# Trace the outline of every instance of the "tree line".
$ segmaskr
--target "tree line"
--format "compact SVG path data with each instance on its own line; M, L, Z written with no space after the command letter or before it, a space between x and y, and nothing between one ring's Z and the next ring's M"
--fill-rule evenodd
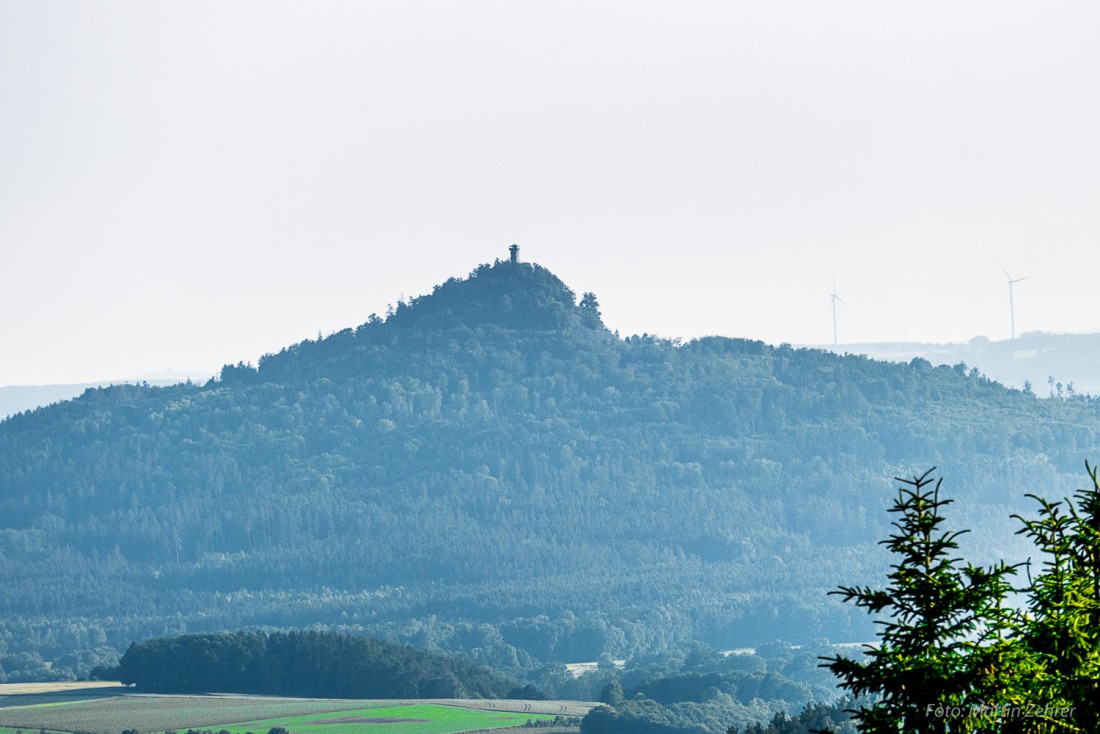
M525 692L520 685L493 671L452 656L429 653L372 639L321 631L294 631L273 633L247 632L191 635L154 639L130 645L115 669L104 668L96 671L97 676L135 686L139 691L155 693L188 693L227 692L327 698L497 698Z

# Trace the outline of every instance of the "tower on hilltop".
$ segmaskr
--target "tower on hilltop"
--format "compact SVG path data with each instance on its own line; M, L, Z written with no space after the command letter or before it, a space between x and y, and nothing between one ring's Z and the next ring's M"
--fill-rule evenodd
M518 263L518 259L519 245L513 244L509 247L510 257L510 263L514 264Z

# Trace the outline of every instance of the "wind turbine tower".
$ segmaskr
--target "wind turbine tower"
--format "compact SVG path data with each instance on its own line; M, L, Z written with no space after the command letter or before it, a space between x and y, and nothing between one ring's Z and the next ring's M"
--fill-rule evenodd
M838 296L836 292L835 277L833 278L833 289L830 297L832 310L833 332L833 343L835 348L838 344L837 331L837 322L836 307L838 302L844 305L847 305L845 301Z
M1031 276L1025 276L1020 278L1014 279L1010 276L1008 272L1002 265L1002 271L1005 273L1009 290L1010 312L1011 336L1011 340L1015 340L1014 304L1013 297L1013 290L1014 284L1020 282L1029 278Z

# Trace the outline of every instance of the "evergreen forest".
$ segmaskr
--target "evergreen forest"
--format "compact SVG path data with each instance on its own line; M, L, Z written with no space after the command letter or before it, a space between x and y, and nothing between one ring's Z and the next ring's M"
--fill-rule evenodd
M1026 492L1065 497L1078 484L1084 459L1100 456L1100 405L1085 396L1049 399L1002 386L963 364L935 367L920 358L904 365L720 336L684 342L644 334L623 337L605 328L595 294L577 295L549 271L532 263L485 264L354 328L295 344L254 364L227 365L211 382L163 387L128 385L88 390L78 398L0 421L0 680L82 677L98 666L115 664L131 643L154 637L242 630L326 629L461 655L521 679L564 662L643 658L702 644L717 650L759 646L775 640L855 642L873 639L874 627L861 611L827 594L840 585L880 583L890 562L878 539L888 535L894 476L911 476L934 464L952 483L957 525L975 529L960 542L978 562L1022 562L1030 551L1010 516L1029 507Z
M497 673L455 657L429 653L361 637L314 631L266 634L261 632L189 635L154 639L130 645L116 669L96 671L108 679L116 679L142 692L165 693L200 693L217 691L320 698L453 698L523 696L527 691Z

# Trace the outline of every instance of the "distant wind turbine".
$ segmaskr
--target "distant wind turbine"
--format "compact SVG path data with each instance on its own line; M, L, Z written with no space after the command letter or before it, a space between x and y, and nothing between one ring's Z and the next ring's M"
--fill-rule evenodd
M1010 312L1011 334L1011 339L1015 340L1014 306L1013 295L1013 290L1014 284L1020 282L1029 278L1031 276L1025 276L1014 280L1002 264L1001 269L1005 273L1009 290Z
M833 289L830 297L831 301L833 326L833 338L834 347L838 346L837 331L837 325L836 306L838 302L846 306L846 302L837 295L836 291L835 276L833 282Z

